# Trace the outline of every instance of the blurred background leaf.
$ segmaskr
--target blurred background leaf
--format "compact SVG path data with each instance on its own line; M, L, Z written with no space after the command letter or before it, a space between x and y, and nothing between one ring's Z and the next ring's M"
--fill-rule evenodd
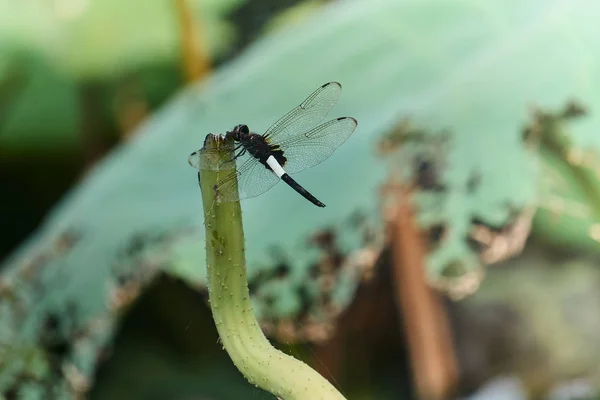
M11 79L11 71L17 69L27 83L10 95L13 104L3 117L0 127L0 145L4 151L77 151L82 142L81 135L82 102L80 98L91 83L104 92L97 104L107 114L101 119L116 120L112 109L120 87L125 80L134 80L133 84L139 86L139 97L150 104L152 110L176 90L182 82L177 78L181 49L181 39L177 12L174 0L153 0L141 3L136 2L73 0L54 0L32 4L4 1L0 7L4 11L0 21L0 48L6 56L2 63L9 66L0 70L0 79ZM219 59L232 49L235 42L235 29L224 17L242 2L235 0L222 2L189 0L190 15L202 28L200 42L211 59ZM115 132L102 132L110 137Z

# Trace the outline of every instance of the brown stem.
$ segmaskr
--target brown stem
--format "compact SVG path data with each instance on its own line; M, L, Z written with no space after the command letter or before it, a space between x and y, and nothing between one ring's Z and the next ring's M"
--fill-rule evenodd
M182 67L187 81L192 82L199 79L208 73L210 69L207 50L202 40L198 40L198 34L199 28L194 22L193 14L192 14L188 0L175 0L175 4L178 14L181 40L182 62Z
M455 388L458 377L458 370L453 348L450 328L444 312L441 300L428 285L425 270L425 251L420 232L415 223L414 212L409 202L409 193L402 192L391 224L393 268L393 277L395 285L396 300L401 310L407 339L416 391L420 400L436 400L448 398Z

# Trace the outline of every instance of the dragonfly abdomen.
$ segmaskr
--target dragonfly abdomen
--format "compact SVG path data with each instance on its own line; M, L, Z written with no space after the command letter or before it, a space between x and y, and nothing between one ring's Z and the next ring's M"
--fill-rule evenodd
M271 170L282 180L291 187L298 193L311 202L316 205L320 207L325 207L325 204L321 202L293 179L287 174L278 161L272 154L266 161L266 163Z

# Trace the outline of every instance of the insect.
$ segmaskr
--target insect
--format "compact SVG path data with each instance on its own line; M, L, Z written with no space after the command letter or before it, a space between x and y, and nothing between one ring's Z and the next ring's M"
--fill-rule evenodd
M321 86L299 105L282 117L261 135L250 131L247 125L239 124L231 131L226 132L225 139L232 139L235 144L234 158L222 164L219 169L232 169L231 173L222 177L214 187L219 201L233 201L257 196L269 190L281 180L305 198L317 206L326 206L289 176L316 165L328 158L336 149L350 137L357 127L357 120L351 117L340 117L318 125L337 102L341 93L341 85L336 82L330 82ZM197 169L205 168L212 169L206 162L209 150L202 149L190 154L189 163Z

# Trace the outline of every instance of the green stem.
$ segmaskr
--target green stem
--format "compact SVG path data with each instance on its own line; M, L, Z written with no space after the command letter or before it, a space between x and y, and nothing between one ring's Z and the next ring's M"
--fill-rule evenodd
M254 315L250 300L246 271L244 240L240 202L216 202L214 186L220 177L233 170L209 169L200 169L199 178L203 202L205 223L209 300L214 320L223 345L236 366L249 382L286 400L342 400L346 399L328 381L304 363L274 348L264 335ZM220 149L219 153L212 162L212 166L222 165L223 160L232 160L233 152L231 144L225 141L222 136L208 135L205 141L205 149Z

